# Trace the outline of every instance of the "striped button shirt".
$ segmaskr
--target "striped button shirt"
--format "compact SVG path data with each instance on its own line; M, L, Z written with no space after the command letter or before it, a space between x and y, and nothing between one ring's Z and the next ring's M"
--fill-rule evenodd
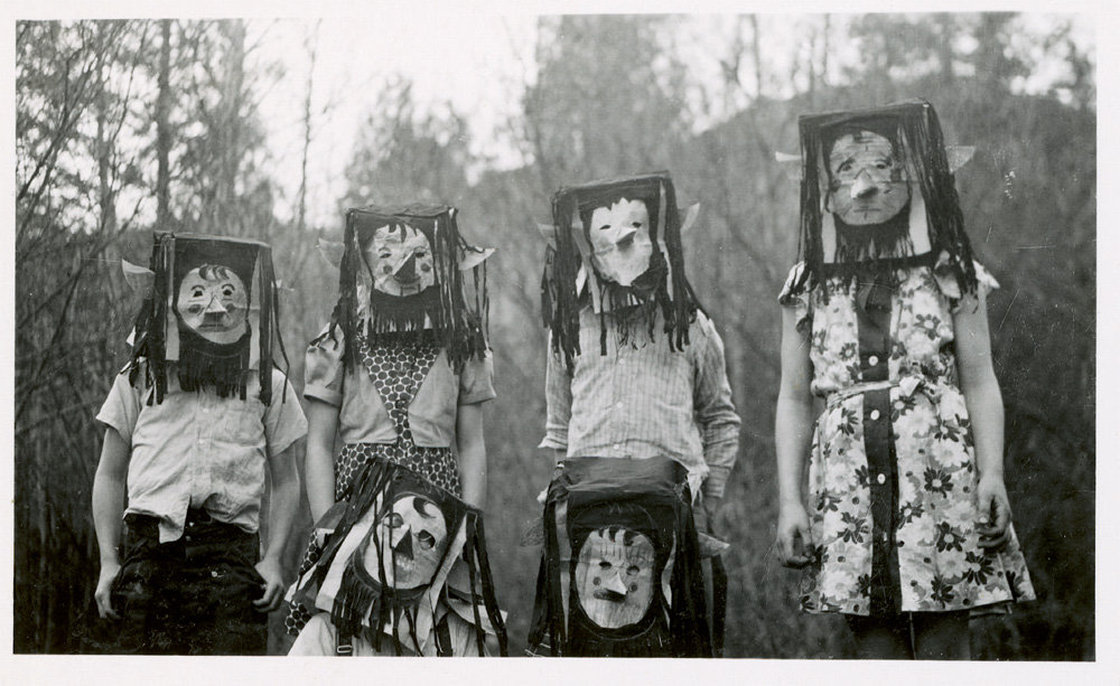
M570 374L563 360L549 349L546 379L547 415L545 436L539 447L565 451L567 457L604 457L641 459L667 455L687 468L693 489L699 484L707 497L721 497L730 471L737 457L740 420L732 403L722 342L710 319L700 312L690 329L690 344L674 353L659 321L655 326L652 340L646 326L630 326L629 341L622 343L610 316L603 319L608 327L606 355L600 354L600 318L586 306L580 314L580 350Z

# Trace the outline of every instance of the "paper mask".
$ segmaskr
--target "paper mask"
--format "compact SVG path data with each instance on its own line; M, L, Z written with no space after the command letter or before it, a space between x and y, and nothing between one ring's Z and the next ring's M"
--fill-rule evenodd
M161 402L166 390L167 363L174 363L181 389L189 391L209 389L224 397L235 393L245 398L247 371L256 370L260 377L260 400L266 404L271 401L272 346L276 335L276 285L272 271L271 252L268 245L257 241L192 234L159 233L155 234L150 270L153 274L150 294L136 321L130 378L135 384L142 371L154 387L153 402Z
M831 211L845 223L858 226L882 223L896 216L909 201L909 183L902 163L898 158L889 139L869 131L858 131L843 136L834 142L829 155L828 167L830 180L829 193Z
M234 343L242 337L246 330L246 320L248 309L248 291L240 277L230 269L220 264L201 266L190 271L180 284L176 307L179 316L186 327L209 341L220 344Z
M665 332L674 351L688 344L688 329L699 305L685 276L681 239L681 221L671 177L664 171L645 175L619 178L562 188L552 196L553 230L545 233L556 240L549 246L542 282L542 313L551 332L554 351L562 355L570 366L579 349L578 332L579 310L588 305L597 314L618 314L612 321L622 344L629 340L631 326ZM606 336L600 336L600 354L606 354ZM655 326L651 322L651 317L663 317L665 321ZM689 220L695 219L695 212L689 212Z
M366 545L363 554L363 562L366 569L383 571L388 585L398 590L412 589L431 583L439 567L448 546L448 522L445 514L433 501L420 495L406 493L396 497L389 511L380 518L377 546Z
M533 651L546 644L555 656L711 656L711 645L704 618L705 601L699 567L700 553L692 517L686 470L670 459L624 460L597 458L572 458L565 461L563 470L550 486L544 513L544 558L529 643Z
M343 333L343 361L347 369L353 369L357 363L356 347L349 343L359 337L373 337L388 334L423 334L446 351L452 366L460 372L467 359L484 355L487 349L486 334L488 304L485 261L494 251L470 246L458 233L457 210L446 205L412 205L405 207L370 206L348 210L342 249L321 250L326 255L340 255L339 295L326 336Z
M797 283L790 286L792 295L830 275L842 276L850 285L858 273L873 267L886 280L886 269L907 264L929 266L938 255L946 254L952 270L965 290L974 290L976 281L972 257L952 173L955 167L967 161L972 149L946 147L936 112L928 102L917 100L875 108L801 116L799 120L801 143L801 223L800 258L805 264Z
M588 535L580 549L575 575L579 601L587 617L600 627L614 629L637 623L648 611L655 589L655 552L652 542L645 535L617 526L597 529Z
M435 284L434 261L431 246L425 234L406 224L382 226L375 230L371 239L363 252L367 265L373 277L373 287L380 292L397 297L416 295Z
M331 531L318 562L299 579L292 593L306 604L331 613L331 623L346 636L365 636L377 651L384 640L392 641L396 651L403 648L422 656L442 651L433 642L436 624L445 610L452 578L468 580L454 585L462 605L471 610L471 622L480 645L488 632L498 637L501 654L506 654L505 624L498 608L485 551L480 512L407 468L383 458L374 458L355 477L350 501L338 504L345 512L328 512L323 522Z
M606 279L623 286L630 286L636 278L649 268L653 249L649 226L649 213L644 201L622 198L611 205L595 208L584 226L584 231L591 246L593 263L597 271Z

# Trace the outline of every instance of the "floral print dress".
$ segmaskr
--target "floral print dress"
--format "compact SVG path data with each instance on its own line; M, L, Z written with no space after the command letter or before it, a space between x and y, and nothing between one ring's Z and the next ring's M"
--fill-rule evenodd
M881 616L903 612L955 611L1035 598L1015 533L1002 552L987 552L978 546L978 475L967 408L957 380L952 313L961 294L955 279L940 261L937 266L900 267L888 295L882 298L881 337L856 292L834 277L802 295L790 293L804 267L795 265L779 299L797 313L798 329L811 328L812 392L827 404L815 425L809 467L809 510L815 551L802 579L801 607L807 611ZM999 286L979 264L975 265L980 288L988 290Z

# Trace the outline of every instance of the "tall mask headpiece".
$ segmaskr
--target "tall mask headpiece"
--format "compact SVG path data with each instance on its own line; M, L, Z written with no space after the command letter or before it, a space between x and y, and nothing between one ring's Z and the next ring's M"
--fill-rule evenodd
M857 272L893 265L932 264L942 254L948 258L945 268L952 270L965 291L975 290L976 278L953 175L937 114L927 101L910 101L878 108L802 116L799 120L801 144L801 219L800 256L806 266L795 288L802 288L825 276L839 275L852 280Z
M487 306L485 260L493 251L468 245L458 232L455 207L414 205L406 207L366 207L348 210L340 271L339 300L335 308L329 335L338 327L344 332L346 343L345 362L351 369L356 357L356 347L348 343L360 336L370 337L383 334L428 331L438 345L446 349L450 360L458 369L470 357L483 355L487 346L485 334ZM468 271L472 277L473 302L468 304L463 276Z
M142 371L155 391L150 400L161 403L167 389L167 363L174 362L181 388L188 391L210 388L223 398L234 394L246 399L246 372L257 369L260 379L260 400L270 404L273 342L280 344L277 303L270 247L260 241L194 234L155 233L150 269L154 280L135 325L130 380L134 383Z
M579 351L579 312L585 297L600 317L614 316L621 335L626 338L631 320L647 326L652 337L655 317L635 318L628 315L637 307L651 314L660 309L672 348L679 349L688 343L688 328L699 306L685 274L681 243L681 222L671 177L666 171L651 174L619 178L562 188L552 198L553 226L547 235L550 241L542 285L542 310L546 325L551 328L554 351L564 354L568 364ZM605 328L600 340L605 347Z
M545 554L540 577L534 626L530 630L530 648L549 645L553 656L619 656L652 657L711 656L711 638L704 620L705 602L699 564L700 554L683 467L665 457L646 460L618 460L599 458L567 459L562 475L551 484L545 506L544 527Z

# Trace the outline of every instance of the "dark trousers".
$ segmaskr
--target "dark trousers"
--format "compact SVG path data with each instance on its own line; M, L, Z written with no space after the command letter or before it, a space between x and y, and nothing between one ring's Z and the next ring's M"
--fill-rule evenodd
M179 540L160 544L157 518L139 515L127 515L122 570L113 587L111 603L121 618L114 623L115 635L111 652L150 654L238 655L265 654L267 646L267 614L255 610L251 601L262 597L264 580L253 567L259 556L259 536L244 532L235 526L211 520L206 514L192 510L188 517L185 533Z

